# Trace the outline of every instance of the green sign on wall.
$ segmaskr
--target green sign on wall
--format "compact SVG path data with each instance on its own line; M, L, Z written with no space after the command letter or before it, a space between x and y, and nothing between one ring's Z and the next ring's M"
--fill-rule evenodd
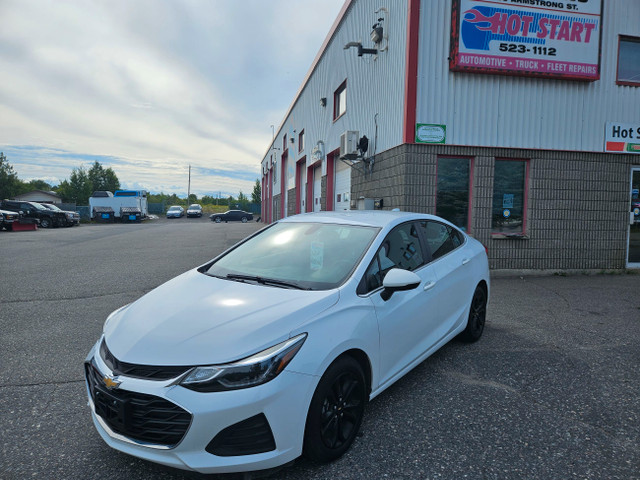
M415 139L416 143L442 144L446 144L446 125L432 124L416 124L416 132Z

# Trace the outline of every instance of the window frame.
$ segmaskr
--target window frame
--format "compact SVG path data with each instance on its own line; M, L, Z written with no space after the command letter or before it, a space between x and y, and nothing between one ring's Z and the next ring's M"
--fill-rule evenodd
M622 80L619 78L620 64L620 56L621 46L622 42L634 43L638 44L638 48L640 51L640 37L636 37L628 35L618 35L618 49L617 53L616 74L616 85L625 86L640 87L640 78L636 81Z
M334 92L333 99L333 120L334 122L346 114L347 110L347 81L346 78ZM340 100L340 96L344 91L344 108L341 114L340 112L340 107L341 103Z
M527 233L528 209L529 187L530 163L530 158L507 158L499 157L494 160L493 179L493 183L491 211L491 234L492 238L503 238L526 237ZM494 232L493 219L493 199L495 188L495 162L499 161L525 162L525 173L523 181L524 185L523 198L522 228L520 232Z
M298 138L298 151L299 153L303 151L304 149L304 136L305 132L304 129L299 133Z

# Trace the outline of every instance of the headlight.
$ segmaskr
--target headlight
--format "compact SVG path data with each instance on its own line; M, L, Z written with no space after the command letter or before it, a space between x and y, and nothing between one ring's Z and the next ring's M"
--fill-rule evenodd
M241 389L260 385L270 381L280 374L294 357L305 341L308 334L304 333L240 361L228 364L196 367L179 383L186 388L201 392L211 392Z

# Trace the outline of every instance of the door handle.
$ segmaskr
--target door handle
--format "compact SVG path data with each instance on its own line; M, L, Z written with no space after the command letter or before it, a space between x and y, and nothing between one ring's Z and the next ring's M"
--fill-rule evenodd
M470 258L466 258L462 260L462 265L465 265L469 263L470 262Z
M432 288L436 285L436 282L432 281L430 281L426 283L424 287L424 291L430 290Z

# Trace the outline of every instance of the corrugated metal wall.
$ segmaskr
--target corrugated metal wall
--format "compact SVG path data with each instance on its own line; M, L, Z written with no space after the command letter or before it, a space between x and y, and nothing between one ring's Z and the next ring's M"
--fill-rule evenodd
M294 138L294 143L287 143L290 158L285 191L295 187L295 163L305 155L309 166L312 162L311 151L318 141L324 142L325 154L339 148L340 135L347 130L356 130L370 139L368 154L372 154L374 147L379 152L400 144L402 139L407 27L407 1L354 0L308 82L276 136L273 145L281 150L269 151L263 160L263 172L268 168L270 155L274 152L279 164L282 153L282 140L284 133L289 138ZM389 37L387 51L380 53L376 59L371 55L357 56L357 49L344 50L344 45L350 42L361 42L365 48L373 48L370 36L372 25L381 17L385 17L384 28ZM333 93L346 80L347 82L347 109L345 115L333 122ZM305 147L302 152L298 152L298 135L304 129L305 135ZM274 186L274 194L280 193L280 174ZM375 117L377 113L378 139L375 146ZM327 99L326 107L321 107L320 101L323 97ZM384 6L389 13L374 12ZM292 59L296 61L308 61L308 59Z
M640 0L603 0L601 76L599 81L587 82L450 72L448 62L451 25L451 0L422 0L421 5L421 21L418 80L417 122L447 125L447 144L500 147L603 152L606 122L636 123L640 118L640 88L615 85L619 34L640 36Z

